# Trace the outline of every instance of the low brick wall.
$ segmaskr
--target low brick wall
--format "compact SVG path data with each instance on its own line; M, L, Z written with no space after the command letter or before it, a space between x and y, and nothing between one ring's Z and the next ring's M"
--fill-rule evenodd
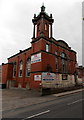
M47 95L58 93L70 91L79 89L84 88L84 86L78 85L73 87L60 88L53 89L47 88L43 88L42 91L42 96Z

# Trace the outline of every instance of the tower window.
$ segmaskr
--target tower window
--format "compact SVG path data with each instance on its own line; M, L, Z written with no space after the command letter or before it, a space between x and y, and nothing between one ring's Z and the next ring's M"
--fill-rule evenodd
M51 33L50 24L49 25L49 39L51 37Z
M47 30L47 24L45 24L45 30Z
M40 22L37 26L38 31L40 31Z
M35 39L37 36L37 25L35 25Z
M46 52L49 52L49 44L46 44Z

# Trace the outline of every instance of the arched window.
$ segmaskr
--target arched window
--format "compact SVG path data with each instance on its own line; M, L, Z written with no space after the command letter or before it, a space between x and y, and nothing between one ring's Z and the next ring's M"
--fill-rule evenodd
M49 25L49 39L51 37L51 33L50 24Z
M58 55L58 51L55 51L55 55Z
M49 44L46 44L46 52L47 52L51 51L49 49Z
M16 62L14 62L13 67L13 77L16 77Z
M40 31L40 22L37 26L37 30Z
M47 30L47 24L45 24L44 29Z
M22 77L22 75L23 63L21 59L19 66L19 77Z
M58 58L56 56L56 70L58 70Z
M62 52L60 56L61 56L62 69L62 73L67 73L67 62L66 58L67 58L65 53Z
M63 58L66 58L66 54L62 52L60 56Z
M31 59L29 57L26 62L26 77L30 76L31 63Z
M37 36L37 25L35 25L35 39Z

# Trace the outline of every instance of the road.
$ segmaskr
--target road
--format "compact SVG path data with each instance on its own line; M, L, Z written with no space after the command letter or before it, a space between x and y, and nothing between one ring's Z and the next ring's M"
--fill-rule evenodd
M82 118L83 109L82 105L84 101L84 99L82 95L83 95L84 91L82 92L80 92L64 96L58 97L56 97L56 99L46 102L35 105L29 106L23 107L25 108L19 108L8 112L3 113L3 117L6 118L20 118L20 120L27 120L31 118Z

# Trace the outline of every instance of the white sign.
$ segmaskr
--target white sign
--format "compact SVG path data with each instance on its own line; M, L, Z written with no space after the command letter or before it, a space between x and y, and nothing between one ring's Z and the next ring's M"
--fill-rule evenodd
M34 80L37 81L41 81L41 75L34 75Z
M31 64L39 62L41 62L41 53L37 53L39 54L32 55L31 58Z
M52 73L44 72L42 74L42 87L47 88L56 88L56 87L59 83L59 74Z
M54 81L56 77L54 73L42 73L42 81L46 81L44 82L50 81L50 82Z

